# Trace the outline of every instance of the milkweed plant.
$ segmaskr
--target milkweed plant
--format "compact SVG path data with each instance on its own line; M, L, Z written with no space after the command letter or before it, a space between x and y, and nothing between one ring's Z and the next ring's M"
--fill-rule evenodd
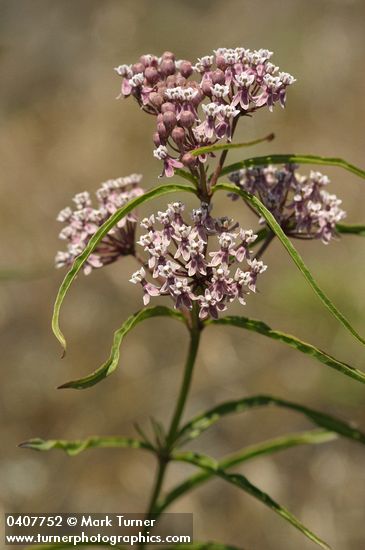
M199 58L195 64L187 60L177 60L172 52L164 52L161 57L142 55L134 65L120 65L114 69L121 82L120 98L132 98L145 113L154 117L153 155L160 164L163 183L146 191L142 185L142 176L136 173L101 183L93 202L89 192L78 193L73 200L73 206L62 209L57 219L63 226L60 236L66 247L56 255L56 266L70 268L59 290L54 309L53 331L65 350L67 344L59 326L60 308L71 284L82 269L86 274L119 260L131 255L136 261L136 272L123 274L129 281L141 289L141 308L115 332L110 358L90 375L65 383L60 387L83 389L97 384L117 369L122 339L139 323L151 317L169 317L185 325L190 342L180 389L169 427L153 420L153 435L148 437L138 428L138 438L114 437L93 437L77 441L31 439L21 446L43 451L58 448L73 456L90 447L128 447L148 451L157 458L156 479L146 514L158 516L179 497L216 477L256 498L322 548L329 548L328 544L306 527L289 511L239 473L232 473L233 466L262 455L303 444L319 444L341 436L365 444L365 434L344 421L293 402L267 395L257 395L223 403L193 418L184 425L181 421L190 387L201 335L211 325L230 325L280 341L355 380L365 383L364 373L316 347L293 336L273 329L263 322L238 315L228 315L231 304L238 301L243 312L247 300L254 301L257 288L267 269L264 255L274 238L283 246L309 285L331 314L361 343L365 341L319 286L293 244L296 239L317 240L331 247L342 234L365 234L365 226L344 224L345 213L340 199L332 193L329 177L318 171L307 171L301 165L325 165L341 167L365 179L365 172L341 159L309 155L279 154L248 158L227 166L226 161L228 151L271 140L273 135L245 143L233 143L236 126L243 117L253 117L258 110L285 107L287 91L297 80L271 62L272 52L264 49L256 50L219 48L210 55ZM219 460L182 448L225 416L265 406L276 406L304 414L317 429L269 440ZM257 215L257 222L254 228L231 218L228 205L225 217L214 214L214 195L224 192L233 201L239 201ZM164 478L167 467L176 460L196 467L197 472L169 491L164 491ZM157 211L152 207L148 217L138 218L137 207L164 195L171 195L164 209ZM197 206L191 211L172 197L176 192L194 195ZM192 548L228 548L221 543L193 543ZM156 297L163 297L163 305L153 305Z

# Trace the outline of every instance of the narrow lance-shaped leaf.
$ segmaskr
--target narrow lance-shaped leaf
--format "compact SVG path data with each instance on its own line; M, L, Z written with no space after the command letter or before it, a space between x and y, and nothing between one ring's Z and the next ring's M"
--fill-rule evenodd
M280 341L301 352L313 357L322 363L360 382L365 383L365 373L337 359L316 347L297 338L289 334L279 331L271 329L266 323L254 319L250 319L242 316L228 316L215 320L210 320L205 323L207 325L228 325L256 332L272 339Z
M336 232L340 234L349 234L361 236L365 236L365 225L357 224L336 224ZM260 242L268 235L269 229L264 227L256 231L258 237L252 245L253 246L257 245ZM296 238L294 236L291 238Z
M124 217L138 206L153 199L163 195L181 191L196 194L196 189L192 186L181 184L170 184L156 187L148 191L144 194L132 200L127 204L115 212L96 232L91 238L84 250L75 260L71 268L66 275L59 289L55 302L52 321L52 328L55 335L65 350L66 348L66 341L59 325L59 320L60 310L64 299L71 285L87 259L104 236L108 234L111 229Z
M175 168L175 174L192 183L195 185L199 184L198 183L195 177L189 172L185 170L177 168Z
M262 456L271 454L302 445L315 445L329 442L335 439L339 436L332 432L325 430L309 430L311 431L302 432L279 437L254 445L247 447L220 460L218 464L220 469L226 470L234 466ZM209 471L202 471L191 476L168 492L158 503L155 511L160 514L173 502L189 491L196 488L213 477L213 473Z
M153 306L155 307L145 308L136 313L128 318L119 329L115 331L110 355L107 361L96 370L86 377L70 381L58 387L63 388L85 389L96 384L113 373L118 367L120 355L120 347L124 338L136 325L145 320L154 317L169 317L184 322L184 316L179 312L164 306Z
M326 157L311 155L281 154L275 154L273 155L267 155L258 157L254 157L225 166L220 173L220 177L229 174L234 171L255 166L262 166L270 164L306 164L332 166L340 167L364 179L365 179L365 172L364 170L349 163L345 160L340 158Z
M46 440L39 438L31 439L20 444L19 447L40 451L49 451L55 449L62 450L72 457L84 451L91 448L124 448L141 449L153 451L153 447L146 442L134 438L115 436L92 436L82 440Z
M351 234L361 236L365 236L365 225L355 224L337 224L336 227L337 232L343 234Z
M320 427L361 443L365 445L365 434L356 428L345 422L332 416L286 400L268 395L257 395L236 400L225 402L195 417L184 426L183 426L178 435L179 440L183 439L185 441L194 439L224 416L231 414L241 413L251 409L271 405L293 410L305 415L311 422Z
M278 503L271 497L249 481L246 477L241 474L231 474L220 468L217 461L208 456L192 452L178 452L173 454L173 459L191 464L211 473L216 476L241 489L261 502L286 520L308 538L324 549L329 550L330 546L306 527L290 512Z
M228 150L253 146L261 143L266 142L272 141L276 136L272 133L264 137L256 139L251 141L238 143L227 143L211 145L201 147L191 150L190 152L193 156L197 156L214 152L222 150Z
M256 197L243 190L239 189L236 185L223 183L225 184L218 184L213 190L222 190L237 194L254 207L265 219L267 223L281 242L308 283L323 303L336 319L358 340L365 345L365 340L352 326L348 320L337 308L319 286L296 249L289 239L285 234L273 215Z

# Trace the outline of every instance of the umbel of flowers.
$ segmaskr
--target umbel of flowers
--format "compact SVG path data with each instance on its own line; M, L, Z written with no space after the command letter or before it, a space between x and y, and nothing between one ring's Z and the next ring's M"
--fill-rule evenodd
M244 190L257 196L266 207L270 210L287 234L297 238L308 239L318 238L327 245L336 232L336 226L347 214L340 207L342 201L337 196L328 192L325 188L330 182L328 177L316 171L311 171L309 176L299 175L297 165L291 164L280 167L271 165L240 170L231 174L229 179ZM237 199L237 194L231 194L232 199ZM265 223L265 219L261 219L260 223Z
M229 303L237 299L241 304L245 304L245 295L256 290L257 276L267 270L262 261L251 259L250 245L258 238L251 230L244 230L227 218L213 218L210 214L208 205L203 203L199 209L193 210L191 225L183 219L184 205L179 202L169 204L166 211L142 220L141 224L147 231L138 242L149 255L147 267L155 281L154 285L146 280L146 272L143 267L132 275L131 282L141 284L143 288L145 306L149 303L151 296L171 296L176 308L192 309L193 301L197 301L200 319L218 318L218 313L226 310ZM246 271L242 269L244 261L246 265Z
M281 71L271 62L272 52L266 49L250 50L242 47L233 49L219 48L213 54L199 58L195 64L188 60L177 60L172 52L166 52L160 57L152 55L142 55L138 61L131 65L120 65L114 69L122 79L120 97L134 97L143 111L156 116L156 130L153 136L155 147L153 155L164 163L162 175L173 176L175 168L188 167L192 172L196 171L198 163L206 160L205 156L195 157L191 154L192 150L207 145L211 145L222 139L231 139L237 121L240 116L247 116L266 105L271 111L277 102L284 108L287 87L296 81L290 74Z
M75 204L74 208L67 207L60 212L57 218L60 222L66 224L59 234L60 239L66 241L67 245L66 251L59 251L55 258L56 267L70 266L78 255L82 252L92 236L103 223L117 210L134 198L138 197L144 192L140 185L142 176L138 174L133 174L104 182L96 192L97 206L93 207L89 192L78 193L73 200ZM137 219L135 212L131 212L116 225L101 241L84 265L84 274L89 274L93 268L98 268L113 262L121 256L134 254Z

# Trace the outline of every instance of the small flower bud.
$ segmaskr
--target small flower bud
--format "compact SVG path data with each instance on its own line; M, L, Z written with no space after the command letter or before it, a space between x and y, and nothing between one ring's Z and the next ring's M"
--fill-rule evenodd
M175 127L177 123L177 119L175 113L171 111L166 111L163 115L163 123L165 126L168 132L171 132Z
M166 84L168 88L174 88L176 85L176 76L174 75L169 75L166 79Z
M225 75L223 71L219 69L218 69L214 71L211 76L213 84L224 84L225 82Z
M146 54L141 56L139 61L146 67L156 67L158 63L158 59L154 56L152 55Z
M163 117L161 113L160 112L157 116L157 123L163 123Z
M153 142L156 147L158 147L162 144L161 141L160 137L158 132L155 132L153 135Z
M204 100L204 96L203 92L199 89L197 90L197 94L192 98L191 103L192 103L194 107L198 107L200 103Z
M224 58L225 57L221 55L217 55L216 60L216 64L218 68L224 70L226 67L226 62Z
M141 63L137 63L132 66L132 68L133 74L144 73L145 69L145 66Z
M166 59L164 60L163 60L160 66L160 70L163 75L165 76L174 75L175 71L175 64L173 60L174 59Z
M162 59L165 60L175 60L175 54L169 51L165 51L162 55Z
M180 127L175 127L177 128L174 128L171 134L172 138L174 141L178 146L183 144L185 140L185 133L184 129Z
M186 78L185 78L182 76L177 76L176 79L176 85L179 86L183 86L181 87L185 86L186 82Z
M164 124L162 123L158 123L157 126L157 131L160 138L160 140L165 141L168 137L169 132L167 130Z
M193 168L195 166L197 159L191 153L187 153L182 156L181 161L184 165L185 166L189 168Z
M194 114L190 111L186 110L187 111L183 111L180 116L180 123L182 127L186 128L190 128L194 125L195 119L195 118Z
M157 108L160 109L163 103L163 98L161 94L156 92L151 92L149 96L150 103Z
M212 88L213 84L211 80L205 79L202 83L201 85L201 89L204 95L211 97L212 95Z
M180 65L180 69L179 67L180 72L183 77L188 78L193 72L193 70L192 65L190 61L183 60Z
M164 102L161 108L161 111L163 114L169 111L175 113L175 106L173 103L169 102Z
M149 84L155 84L159 79L159 75L157 69L154 67L147 67L145 70L145 77Z

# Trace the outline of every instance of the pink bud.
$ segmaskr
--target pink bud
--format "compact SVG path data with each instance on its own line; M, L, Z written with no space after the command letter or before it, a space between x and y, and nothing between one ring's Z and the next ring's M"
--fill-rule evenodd
M168 132L171 132L174 127L175 127L177 123L177 119L175 113L171 111L166 111L163 115L163 123L165 126Z
M165 51L162 55L162 59L164 60L168 59L173 60L175 60L175 56L172 52L168 51Z
M183 86L181 87L185 86L186 82L186 78L182 77L184 76L176 76L176 85L179 86Z
M195 119L195 117L191 111L186 110L182 112L180 116L180 123L182 127L186 128L190 128L194 125Z
M184 60L181 63L180 68L180 72L183 77L188 78L193 72L192 65L190 61Z
M199 106L200 103L204 100L204 96L203 92L199 89L198 88L198 93L192 98L191 102L195 107Z
M154 67L147 67L145 70L145 76L147 80L150 84L155 84L159 79L159 75L157 69Z
M144 73L145 69L144 65L143 64L139 62L140 63L135 63L132 67L133 74Z
M223 71L226 67L226 63L225 60L223 56L218 55L216 58L216 64L219 69L223 69Z
M155 92L151 92L149 96L149 99L152 105L153 105L157 108L160 109L163 103L163 98L160 93Z
M167 60L163 60L160 66L160 70L163 75L166 76L173 75L175 72L175 64L173 60L174 59L165 59Z
M155 132L153 135L153 142L156 147L159 147L161 144L160 136L159 136L158 132Z
M211 76L213 84L224 84L225 82L225 75L223 71L219 69L218 69L214 71Z
M197 159L191 153L187 153L182 156L181 161L184 165L190 168L192 168L195 166L196 162Z
M166 140L168 136L168 132L164 124L162 123L158 123L157 126L157 131L160 138L160 140L164 141Z
M173 103L169 102L164 102L161 108L161 112L164 113L168 112L169 111L175 113L175 106Z
M213 96L212 95L211 89L213 85L212 81L207 79L204 79L201 85L201 89L203 93L204 94L209 97Z
M172 132L171 137L172 135L172 138L177 145L181 145L184 143L185 139L185 133L184 129L180 127L176 127Z
M166 78L166 83L167 87L171 88L176 86L176 77L175 75L171 75Z

